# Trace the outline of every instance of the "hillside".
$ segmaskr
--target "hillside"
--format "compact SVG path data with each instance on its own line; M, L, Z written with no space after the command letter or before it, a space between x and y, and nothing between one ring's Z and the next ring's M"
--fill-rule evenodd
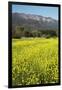
M24 33L25 35L24 36L27 36L28 35L28 36L33 36L32 34L33 33L33 30L35 32L36 31L36 34L40 31L42 31L43 34L45 34L47 31L49 35L50 32L56 31L54 33L51 33L54 34L56 32L57 33L58 32L58 21L50 17L39 16L41 15L25 14L25 13L12 13L12 33L14 35L15 34L15 31L18 35L15 35L15 36L20 37L22 33L20 31L21 30L21 26L24 30L26 32L26 34ZM34 36L41 36L41 35L34 35ZM16 32L16 30L18 31ZM28 31L28 33L26 31ZM44 30L45 32L43 32ZM52 31L52 30L54 30ZM26 35L26 34L28 34ZM23 30L22 31L23 31Z

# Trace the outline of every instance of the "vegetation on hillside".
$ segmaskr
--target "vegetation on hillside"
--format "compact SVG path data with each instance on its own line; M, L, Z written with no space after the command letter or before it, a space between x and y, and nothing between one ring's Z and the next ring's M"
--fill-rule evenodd
M30 30L23 28L25 27L17 26L16 26L15 30L12 30L12 37L15 38L28 37L47 37L45 38L53 37L57 37L58 35L58 31L56 30L37 30L33 29L35 30L31 30L29 29Z

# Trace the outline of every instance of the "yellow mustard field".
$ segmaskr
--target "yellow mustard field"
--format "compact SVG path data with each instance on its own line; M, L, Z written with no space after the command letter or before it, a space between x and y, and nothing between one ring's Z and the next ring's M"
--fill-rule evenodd
M48 38L50 39L42 38L24 38L22 39L12 39L12 85L27 85L42 84L40 85L44 84L53 83L58 83L58 78L59 80L58 75L59 71L58 70L58 39L56 38Z

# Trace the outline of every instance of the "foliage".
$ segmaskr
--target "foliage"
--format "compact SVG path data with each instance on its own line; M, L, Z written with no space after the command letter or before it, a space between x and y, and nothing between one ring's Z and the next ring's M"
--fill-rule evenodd
M16 26L15 30L11 30L14 31L12 33L12 37L15 38L28 37L48 37L46 36L53 37L57 37L58 35L58 34L57 30L40 30L42 29L38 30L34 29L35 30L31 30L31 28L27 29L22 26L23 27L19 26Z

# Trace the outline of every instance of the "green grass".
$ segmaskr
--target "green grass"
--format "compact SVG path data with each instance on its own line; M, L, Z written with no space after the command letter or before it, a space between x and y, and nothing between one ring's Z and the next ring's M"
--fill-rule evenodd
M56 38L44 39L46 38L27 38L25 39L13 39L12 42L12 85L26 85L41 84L56 83L58 83L58 71L59 73L58 68L58 39Z

